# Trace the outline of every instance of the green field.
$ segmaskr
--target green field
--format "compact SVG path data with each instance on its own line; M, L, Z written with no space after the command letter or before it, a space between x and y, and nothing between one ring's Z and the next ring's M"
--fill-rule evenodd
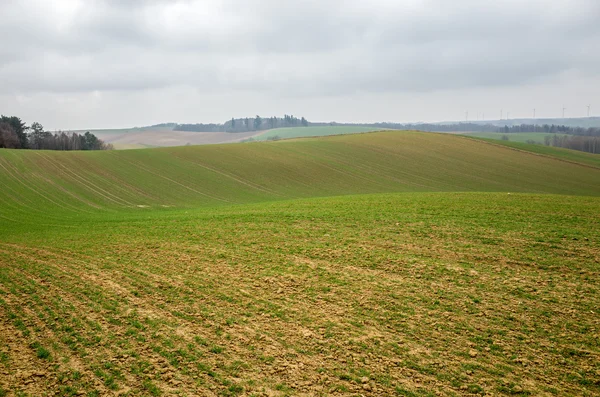
M584 164L595 167L600 168L600 155L557 147L529 144L520 142L504 141L500 141L483 138L478 139L485 139L492 143L516 149L560 159L576 163Z
M308 137L315 137L337 135L370 132L381 130L373 127L349 126L326 126L322 127L301 127L279 128L266 131L253 137L252 139L260 141Z
M0 395L154 395L275 396L298 395L408 396L505 395L591 396L600 394L600 290L600 168L459 136L393 131L287 141L103 152L49 152L0 150Z
M532 141L538 144L544 144L544 140L546 136L551 136L556 135L562 137L566 135L560 134L552 134L540 132L540 133L531 132L515 133L505 133L483 132L475 132L473 133L463 133L463 135L474 137L492 139L498 140L502 140L504 136L508 137L508 141L514 142L527 143L528 141Z
M371 193L429 191L480 191L550 193L580 195L597 195L600 191L600 173L585 170L582 166L524 153L489 143L451 135L411 132L390 131L378 133L336 136L325 139L308 138L297 141L270 142L98 152L0 151L0 182L4 187L2 215L6 217L42 213L48 208L54 212L83 213L132 208L143 211L149 208L213 206L288 199Z

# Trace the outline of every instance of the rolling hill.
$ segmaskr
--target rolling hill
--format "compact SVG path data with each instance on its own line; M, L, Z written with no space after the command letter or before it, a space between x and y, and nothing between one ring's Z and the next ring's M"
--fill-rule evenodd
M177 131L170 127L146 127L125 129L89 130L105 142L112 144L117 149L136 149L141 148L164 147L229 143L234 143L242 141L259 141L285 139L303 137L313 137L377 131L379 129L373 127L345 126L301 127L279 128L262 131L232 132L209 132ZM75 132L84 133L84 130Z
M381 130L381 128L357 126L324 126L320 127L300 127L278 128L265 131L257 134L252 137L252 140L260 141L285 139L307 137L314 137L349 134L371 132Z
M481 138L500 140L504 140L503 136L509 139L505 139L514 142L526 143L530 141L543 145L545 137L548 136L553 137L549 133L535 132L511 133L507 134L503 133L489 132L473 132L471 133L461 133L464 135ZM564 137L566 134L556 134L556 136Z
M171 127L159 127L146 127L126 129L89 130L104 141L113 145L117 150L124 149L133 149L157 147L168 147L190 145L194 145L213 144L238 142L256 135L256 131L236 133L220 132L202 132L176 131ZM78 131L82 133L86 131Z
M161 207L188 207L232 204L311 197L391 192L464 191L553 193L579 195L600 195L600 171L586 169L580 165L512 150L500 146L449 135L391 131L386 132L293 141L100 152L0 151L0 159L3 208L2 215L7 217L26 208L42 213L47 207L57 211L93 211L104 209Z
M0 151L0 396L38 395L85 396L116 395L296 396L362 395L367 396L590 395L600 394L599 297L600 268L600 169L590 159L557 152L534 153L469 137L398 131L255 143L94 152Z

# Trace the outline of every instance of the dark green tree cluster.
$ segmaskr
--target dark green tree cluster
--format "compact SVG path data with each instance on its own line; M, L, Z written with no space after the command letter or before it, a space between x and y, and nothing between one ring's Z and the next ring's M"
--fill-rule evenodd
M107 144L88 131L84 134L64 132L58 132L53 134L46 131L35 135L37 139L31 141L30 147L33 149L46 150L108 150L113 149L112 144Z
M205 124L199 123L197 124L176 124L174 128L175 131L203 132L223 132L224 130L222 124L213 124L215 123Z
M28 148L28 143L27 130L28 128L20 118L13 116L9 117L7 116L0 116L0 148Z
M277 128L288 127L308 127L310 124L304 117L298 118L292 115L285 115L282 117L271 117L265 118L258 115L253 118L233 118L223 124L177 124L173 130L180 131L209 132L237 132L260 131Z
M43 126L39 122L34 122L31 126L27 126L21 119L15 116L0 116L0 148L21 149L54 150L104 150L113 149L112 145L106 143L99 139L93 134L89 132L82 134L63 132L57 132L53 134L49 131L45 131Z

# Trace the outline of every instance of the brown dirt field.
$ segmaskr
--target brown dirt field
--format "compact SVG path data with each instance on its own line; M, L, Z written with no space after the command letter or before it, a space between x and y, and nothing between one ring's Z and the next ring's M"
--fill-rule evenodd
M532 327L535 320L522 310L523 301L507 298L499 311L497 302L483 302L475 307L465 299L462 314L439 313L420 303L428 294L435 296L438 290L467 297L477 293L474 283L494 284L500 291L510 284L533 292L545 287L529 275L526 269L506 258L493 258L482 272L457 265L442 246L426 248L448 259L444 277L430 280L427 268L417 265L398 273L398 264L373 268L343 264L344 251L322 251L323 260L297 255L285 259L303 272L266 275L270 271L226 260L204 261L203 248L174 244L154 244L154 248L141 251L134 244L110 248L105 259L59 250L2 244L0 265L9 266L8 258L22 265L14 268L13 286L3 285L3 303L25 323L21 330L3 312L0 335L1 351L10 363L2 368L0 386L7 390L16 383L28 395L49 395L96 390L102 395L151 395L154 384L166 395L227 395L243 387L243 395L361 395L384 396L394 392L385 384L394 384L404 390L439 390L442 396L448 384L439 378L438 372L457 378L454 393L479 396L478 388L468 385L492 385L497 381L494 371L500 371L502 380L518 396L521 390L535 390L535 395L552 395L542 387L560 387L554 375L544 372L548 365L560 365L561 354L548 354L553 347L542 348L524 331L515 329L502 336L490 334L490 342L479 345L469 337L473 329L483 332L507 315L515 316L524 329ZM400 291L412 298L393 310L408 313L388 324L392 301L388 291ZM577 349L580 369L592 368L600 357L592 351ZM52 361L36 358L35 340L52 349ZM142 269L121 264L117 258L126 258L145 265ZM406 244L402 249L418 254L424 247ZM451 287L456 278L468 280L464 285ZM522 339L526 344L505 343L512 338ZM579 315L565 307L563 317ZM548 319L549 329L561 326ZM561 294L571 294L568 282ZM35 295L22 292L35 286ZM18 289L22 293L9 293L8 288ZM571 286L582 288L581 280ZM364 249L378 249L369 243ZM511 268L512 278L504 275Z
M113 144L116 149L122 149L152 147L161 147L210 144L231 143L238 142L264 132L264 131L258 132L254 131L238 133L214 132L161 131L151 131L130 132L119 134L98 132L96 135L105 142Z

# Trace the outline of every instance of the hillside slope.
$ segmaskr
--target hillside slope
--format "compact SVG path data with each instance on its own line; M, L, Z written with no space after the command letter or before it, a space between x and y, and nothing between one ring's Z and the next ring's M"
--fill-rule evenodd
M238 142L256 135L256 131L242 132L238 133L222 132L206 132L176 131L168 127L149 127L145 128L124 130L103 130L91 131L101 139L108 143L112 144L117 149L130 149L160 147L167 147L191 145L198 145L228 143Z
M485 138L475 138L478 139L482 139L494 144L534 153L541 155L557 158L567 161L581 164L585 164L592 167L600 168L600 155L569 149L535 144L531 144L513 141L494 140Z
M361 133L378 131L383 129L379 128L358 126L323 126L321 127L299 127L279 128L268 130L254 136L253 136L252 140L264 141L265 140L273 140L306 137L315 137Z
M104 209L162 207L189 207L256 202L297 198L385 192L468 191L490 191L600 195L600 170L451 135L391 131L378 133L259 143L101 152L64 152L0 150L0 214L6 217L15 212L86 212Z

